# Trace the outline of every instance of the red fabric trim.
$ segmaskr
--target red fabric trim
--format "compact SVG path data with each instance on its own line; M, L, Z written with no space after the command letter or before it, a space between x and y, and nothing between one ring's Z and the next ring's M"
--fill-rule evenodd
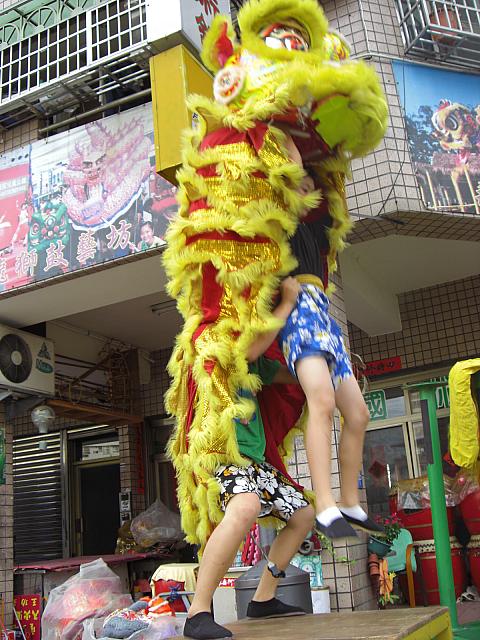
M204 167L201 167L196 170L196 173L201 176L206 177L217 177L218 175L215 164L211 164Z
M202 239L209 240L232 240L245 243L263 243L268 244L271 240L264 236L255 236L252 238L244 238L235 232L231 231L219 232L221 231L211 231L194 235L187 238L186 243L188 245Z
M204 209L209 209L213 208L208 204L208 202L206 198L201 198L191 202L189 208L189 213L192 213L197 210Z
M217 60L220 67L224 67L227 60L233 55L234 51L233 43L228 36L228 25L226 21L223 25L220 33L216 43L217 53Z
M224 290L223 286L218 283L216 279L218 271L210 262L203 265L203 281L202 302L201 302L203 314L203 323L210 323L216 321L220 313L220 305Z
M253 127L244 132L231 128L225 127L218 129L206 135L199 146L201 151L215 146L245 142L251 145L258 152L263 146L265 136L268 129L268 125L262 122L257 122Z
M193 421L194 414L194 410L197 387L196 383L193 378L192 370L190 366L188 373L187 389L188 395L188 405L185 428L185 441L186 451L188 451L189 443L189 433L191 425Z
M220 145L237 143L246 141L246 134L237 130L232 128L222 127L206 135L200 144L200 151Z
M318 221L330 217L329 206L328 202L325 197L319 204L316 208L309 210L308 214L302 218L302 222L309 223Z
M258 153L263 146L265 137L268 130L268 125L262 122L257 122L254 127L247 130L246 133L250 142Z

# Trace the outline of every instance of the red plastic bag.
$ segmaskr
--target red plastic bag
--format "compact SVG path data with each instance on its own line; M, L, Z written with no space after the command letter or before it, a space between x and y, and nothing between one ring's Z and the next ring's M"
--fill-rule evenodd
M129 606L132 602L131 595L122 593L121 579L99 558L93 562L81 565L79 572L51 591L42 618L42 640L78 640L82 637L84 620L89 618L105 616L114 611Z

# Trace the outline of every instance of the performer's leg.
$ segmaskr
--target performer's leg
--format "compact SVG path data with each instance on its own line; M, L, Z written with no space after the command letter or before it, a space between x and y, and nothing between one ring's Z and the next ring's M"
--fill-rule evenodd
M337 507L331 491L331 438L334 412L335 408L335 395L330 372L327 362L322 355L305 357L296 361L296 372L298 380L306 396L308 408L308 418L305 436L305 445L312 481L312 485L316 499L317 521L319 525L317 529L329 537L336 538L352 536L356 536L355 532L345 520Z
M355 377L351 376L341 382L335 394L336 404L344 420L341 432L339 451L339 458L341 478L341 504L346 507L352 507L359 504L358 487L358 479L362 466L364 439L366 429L369 419L369 412Z
M207 542L200 564L195 594L188 614L189 618L200 612L209 612L211 607L214 592L227 570L232 564L241 543L260 513L260 501L256 494L250 493L242 493L233 497L227 505L224 518L215 529Z
M316 501L317 513L335 505L331 490L331 438L335 400L334 391L327 362L322 356L309 356L296 361L296 375L305 394L308 407L308 418L305 436L305 444Z
M354 376L349 376L340 383L335 394L336 404L342 415L344 421L341 433L339 451L339 457L341 480L341 505L340 510L346 519L352 524L371 532L382 532L383 528L371 521L359 503L358 480L362 465L365 432L369 421L369 412L358 384Z
M291 516L286 525L275 539L268 555L268 559L274 563L278 569L285 570L292 558L299 549L307 534L313 528L313 524L315 513L313 508L310 504L309 506L299 509ZM274 598L278 584L278 578L274 578L271 572L265 568L256 591L253 597L254 602L264 602Z

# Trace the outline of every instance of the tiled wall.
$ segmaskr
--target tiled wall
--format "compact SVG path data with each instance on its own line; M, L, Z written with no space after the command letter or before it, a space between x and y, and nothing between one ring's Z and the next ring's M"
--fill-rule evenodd
M0 404L0 422L6 429L6 484L0 486L0 605L0 619L3 614L5 617L5 623L8 625L12 624L13 592L13 486L12 463L12 427L4 424L3 406Z
M149 355L153 361L151 367L151 379L149 384L140 386L141 407L142 415L146 416L160 416L165 413L164 402L164 395L168 388L170 383L169 377L166 368L171 352L169 348L154 352Z
M146 508L145 499L145 477L141 478L139 471L139 467L144 459L142 442L143 434L143 425L129 425L118 428L119 437L120 461L120 479L122 491L131 490L131 500L132 516L134 517Z
M38 129L39 127L37 119L32 119L21 125L7 130L0 130L0 154L7 152L32 142L38 139Z
M464 279L406 293L399 295L399 302L402 325L402 331L375 337L371 337L353 325L349 325L350 342L353 350L361 355L366 362L393 356L401 356L404 369L434 365L450 364L461 358L479 357L480 351L480 275Z
M389 107L388 129L383 140L376 150L365 158L354 160L352 167L352 178L347 187L348 202L350 214L354 217L399 211L418 211L424 209L407 146L401 107L390 59L393 55L397 57L403 55L403 47L393 0L342 0L322 3L331 26L341 32L351 44L353 57L362 58L376 69L386 95Z

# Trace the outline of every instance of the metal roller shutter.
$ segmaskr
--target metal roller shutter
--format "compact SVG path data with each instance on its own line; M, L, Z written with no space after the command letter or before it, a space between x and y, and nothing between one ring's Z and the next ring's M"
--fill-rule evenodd
M54 559L63 557L62 468L60 432L35 436L15 439L13 445L14 511L14 554L17 565L32 561ZM46 450L39 449L39 444L42 440L47 442Z

